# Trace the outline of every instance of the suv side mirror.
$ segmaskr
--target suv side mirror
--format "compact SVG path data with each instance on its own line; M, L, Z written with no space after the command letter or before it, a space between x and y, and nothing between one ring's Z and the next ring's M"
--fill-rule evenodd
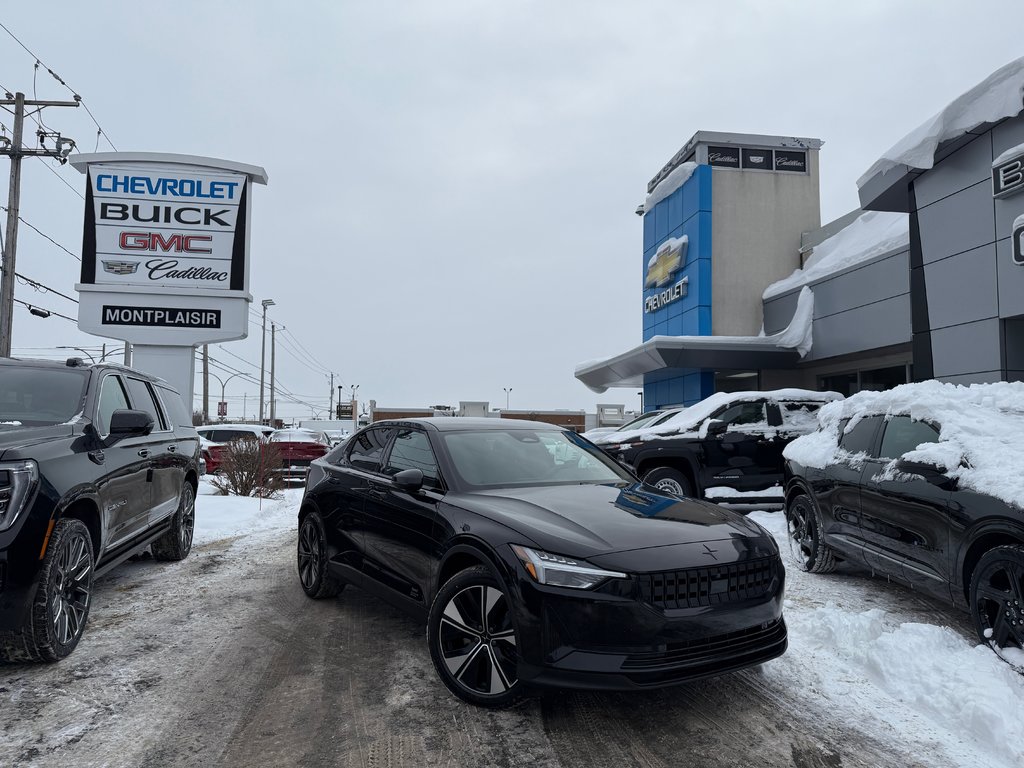
M728 424L726 422L716 419L712 419L708 422L706 434L710 437L721 435L727 432L728 428Z
M412 493L420 490L424 483L424 477L421 470L413 468L400 471L393 476L393 481L397 488L402 491Z
M928 463L909 461L901 459L896 462L895 467L899 472L921 476L929 483L945 490L955 490L957 483L956 478L951 478L938 466Z
M148 435L153 429L155 422L151 415L143 411L122 409L113 412L111 416L110 431L110 438L116 440L123 439L129 437Z

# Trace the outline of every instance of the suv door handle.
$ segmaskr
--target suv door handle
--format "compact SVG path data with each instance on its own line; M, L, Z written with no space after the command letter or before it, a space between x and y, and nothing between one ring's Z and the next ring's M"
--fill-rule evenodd
M148 449L141 449L138 451L138 455L143 458L145 458L149 456L150 452Z
M177 449L175 445L172 444L167 447L167 451L171 453L175 453Z
M387 490L382 488L374 487L369 488L369 495L378 498L386 498L388 494Z

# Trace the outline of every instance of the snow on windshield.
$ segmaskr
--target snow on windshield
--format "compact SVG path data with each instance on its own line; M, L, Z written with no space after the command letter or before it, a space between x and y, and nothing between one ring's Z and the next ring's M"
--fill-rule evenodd
M907 214L869 211L864 213L836 234L814 247L813 253L804 266L795 270L791 275L768 286L762 294L764 299L769 299L793 289L819 280L848 267L909 245L909 218Z
M904 460L934 465L959 481L960 486L993 496L1018 507L1024 507L1024 474L1020 470L1024 454L1020 441L1024 431L1024 382L1002 382L967 386L929 381L904 385L882 392L866 391L827 405L819 411L820 431L798 438L784 449L785 457L806 466L819 468L850 459L838 446L842 424L847 418L846 432L866 415L905 416L930 423L940 428L939 442L923 444L902 456ZM894 460L883 469L883 477L897 477Z

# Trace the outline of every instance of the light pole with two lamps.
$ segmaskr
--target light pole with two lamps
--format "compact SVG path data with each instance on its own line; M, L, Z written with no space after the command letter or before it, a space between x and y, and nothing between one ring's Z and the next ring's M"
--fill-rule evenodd
M509 410L509 406L510 394L513 388L509 387L502 387L506 395L506 409L504 410Z
M245 375L244 372L235 373L225 379L222 379L214 373L210 372L209 375L214 377L222 386L222 394L219 403L224 403L224 415L220 413L220 407L218 407L218 417L223 421L227 414L226 407L226 383L237 376Z

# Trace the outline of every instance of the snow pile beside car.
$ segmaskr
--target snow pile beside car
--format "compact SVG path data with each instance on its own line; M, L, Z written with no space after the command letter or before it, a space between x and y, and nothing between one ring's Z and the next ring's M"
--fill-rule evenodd
M889 478L898 476L897 461L933 465L958 481L960 486L993 496L1011 504L1024 507L1024 474L1020 470L1024 456L1024 382L1004 382L966 386L928 381L904 385L883 392L865 391L825 406L818 412L820 431L798 438L783 450L786 458L806 466L822 468L828 465L858 459L839 447L840 429L851 430L861 418L871 415L895 416L902 415L937 426L940 430L940 442L923 444L889 463L882 474Z

